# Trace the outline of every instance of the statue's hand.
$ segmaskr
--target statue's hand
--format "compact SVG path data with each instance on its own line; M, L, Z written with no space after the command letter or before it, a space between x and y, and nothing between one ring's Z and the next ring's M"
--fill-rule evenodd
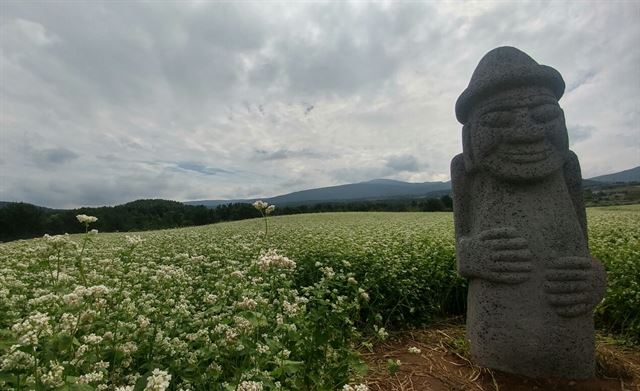
M559 315L566 317L573 317L583 315L592 311L602 297L598 287L600 285L598 281L604 277L599 275L598 270L593 267L595 261L588 257L581 257L574 256L570 257L561 257L552 260L546 273L545 292L549 303Z
M462 276L469 278L478 278L497 283L510 284L519 284L529 279L532 268L532 256L526 239L519 235L514 227L502 227L483 231L476 235L459 239L458 247L458 259L459 271Z

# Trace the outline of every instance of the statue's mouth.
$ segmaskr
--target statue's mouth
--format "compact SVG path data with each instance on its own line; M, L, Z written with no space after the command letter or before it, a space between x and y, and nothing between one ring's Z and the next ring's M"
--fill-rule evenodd
M550 147L546 146L525 146L527 147L516 148L505 151L503 153L507 159L513 162L518 163L533 163L537 162L542 161L548 158L552 152Z

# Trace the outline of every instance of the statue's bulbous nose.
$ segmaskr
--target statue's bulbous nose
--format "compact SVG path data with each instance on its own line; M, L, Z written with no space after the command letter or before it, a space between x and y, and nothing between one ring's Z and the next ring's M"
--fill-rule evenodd
M545 127L534 120L530 115L529 111L525 109L519 111L516 116L514 126L504 136L506 142L513 143L534 143L543 141L545 137Z

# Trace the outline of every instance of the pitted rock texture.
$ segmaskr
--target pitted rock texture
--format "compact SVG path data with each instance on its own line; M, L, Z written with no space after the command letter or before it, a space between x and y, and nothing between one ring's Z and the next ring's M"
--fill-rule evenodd
M532 377L587 378L595 375L595 352L593 310L603 297L606 277L604 267L589 254L585 210L582 196L580 167L576 155L570 150L564 114L558 102L564 91L564 81L555 69L537 63L525 53L513 47L499 47L486 54L474 72L468 87L456 102L456 116L463 125L463 153L453 158L451 166L458 272L469 281L467 329L473 358L479 365Z

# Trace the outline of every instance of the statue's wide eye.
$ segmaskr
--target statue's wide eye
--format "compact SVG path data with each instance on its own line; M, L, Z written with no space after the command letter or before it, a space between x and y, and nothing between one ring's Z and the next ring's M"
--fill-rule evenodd
M530 110L531 115L534 120L541 123L545 123L554 120L560 116L561 110L557 105L553 104L545 104L535 107Z
M511 126L514 121L514 114L510 111L492 111L481 116L480 122L482 126L502 128Z

